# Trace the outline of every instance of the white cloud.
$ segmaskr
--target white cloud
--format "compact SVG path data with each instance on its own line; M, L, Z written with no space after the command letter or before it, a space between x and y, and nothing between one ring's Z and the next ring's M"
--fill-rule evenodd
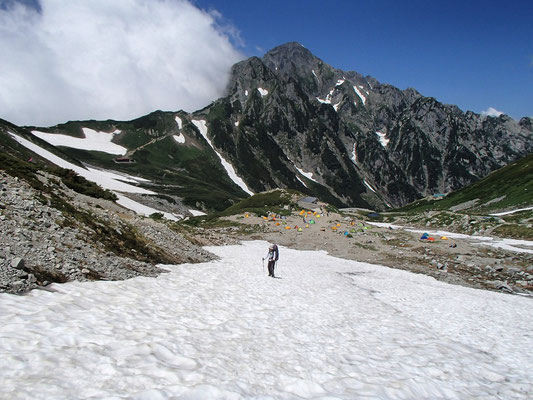
M494 117L498 117L503 114L505 113L500 111L499 111L492 107L489 107L487 110L481 111L481 115L489 116Z
M231 65L243 58L231 42L241 40L235 28L220 23L215 12L204 12L185 0L40 0L41 13L17 3L0 11L0 117L20 125L50 125L74 119L131 119L158 109L195 111L223 94Z

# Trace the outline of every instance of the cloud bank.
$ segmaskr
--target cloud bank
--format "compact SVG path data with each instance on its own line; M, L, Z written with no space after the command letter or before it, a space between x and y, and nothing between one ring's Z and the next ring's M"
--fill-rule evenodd
M505 113L503 112L502 112L492 107L489 107L487 110L481 111L481 115L489 116L494 117L498 117L503 114Z
M185 0L40 0L40 11L14 2L0 12L0 117L20 125L46 126L77 119L132 119L158 109L193 111L205 106L223 94L231 66L244 57L232 44L232 35L239 33L233 28L219 24L217 12L204 12Z

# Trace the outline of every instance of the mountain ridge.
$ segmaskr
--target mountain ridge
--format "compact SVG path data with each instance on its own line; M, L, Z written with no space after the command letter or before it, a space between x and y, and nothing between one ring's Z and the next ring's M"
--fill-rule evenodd
M128 149L128 154L139 160L136 165L119 166L102 153L62 148L69 155L99 166L132 170L157 181L167 194L185 198L188 203L204 210L224 208L247 196L223 168L223 160L232 165L238 176L255 192L279 188L293 189L312 195L339 206L359 206L383 210L398 207L435 193L445 193L473 183L491 172L532 152L533 121L526 117L517 122L505 115L492 117L461 111L457 106L439 103L435 98L423 96L413 87L402 90L353 71L343 71L332 67L298 43L292 42L272 48L262 58L252 57L233 65L226 95L194 113L157 111L130 121L74 121L48 128L28 128L79 136L82 125L108 132L122 130L112 140ZM206 120L206 139L192 121ZM173 135L183 135L184 143L175 143ZM193 195L187 185L192 185L201 196ZM209 193L218 193L215 201L208 200Z

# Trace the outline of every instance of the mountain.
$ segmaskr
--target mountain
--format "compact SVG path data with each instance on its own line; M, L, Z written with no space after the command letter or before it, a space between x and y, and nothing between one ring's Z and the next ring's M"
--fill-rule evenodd
M424 199L411 203L400 210L412 213L423 212L429 210L439 210L464 211L470 213L480 213L485 214L506 209L511 209L515 210L532 206L531 202L533 190L533 153L523 158L491 173L486 177L466 187L451 193L441 199Z
M516 121L507 116L491 117L462 111L456 106L443 104L412 89L402 90L355 72L336 69L319 59L299 43L289 43L272 49L261 58L253 57L233 66L226 96L193 113L158 111L132 121L77 121L46 128L27 127L27 131L49 140L46 132L80 138L87 137L88 132L106 133L112 143L124 149L121 154L105 152L98 148L73 148L68 144L56 142L62 152L84 163L137 175L149 180L144 186L196 208L207 210L221 210L255 192L278 188L294 189L339 206L357 206L381 209L395 208L435 193L446 193L476 182L493 171L533 152L533 122L529 117ZM116 157L125 157L136 162L118 163Z
M355 72L345 72L329 66L298 43L289 43L269 51L262 59L252 58L234 66L227 97L216 102L205 111L211 123L211 133L224 151L235 161L253 154L256 161L253 172L248 166L240 171L250 182L255 181L255 189L260 190L283 185L305 191L304 184L313 192L326 192L338 202L351 205L369 205L380 208L387 205L396 207L433 193L445 193L475 182L493 171L533 151L532 120L525 117L519 123L504 115L495 118L462 111L456 106L443 104L432 98L425 97L413 89L401 90ZM299 171L313 173L313 183ZM273 172L264 179L262 171Z

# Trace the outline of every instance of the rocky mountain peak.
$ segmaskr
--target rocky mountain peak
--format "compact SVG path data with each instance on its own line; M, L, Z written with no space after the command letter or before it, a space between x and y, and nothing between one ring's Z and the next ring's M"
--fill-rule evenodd
M321 60L314 56L310 51L300 44L296 42L291 42L277 47L267 52L263 58L263 62L272 70L277 71L280 75L285 75L305 70L309 70L315 67Z

